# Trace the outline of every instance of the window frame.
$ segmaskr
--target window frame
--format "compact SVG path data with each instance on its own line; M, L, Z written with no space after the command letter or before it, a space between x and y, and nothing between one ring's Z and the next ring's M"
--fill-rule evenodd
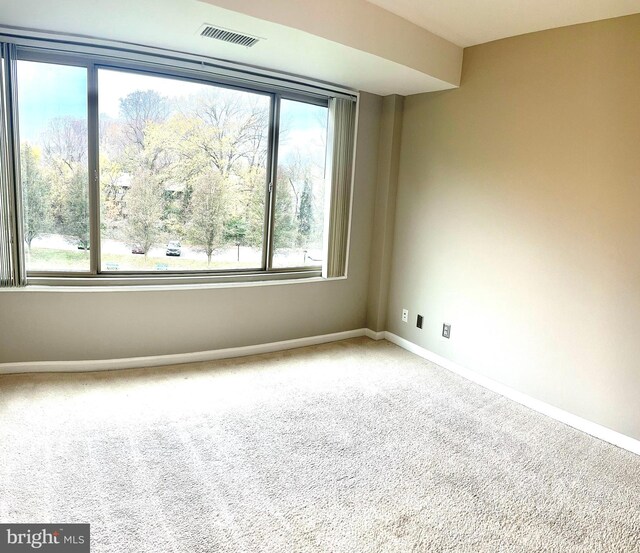
M124 52L108 48L30 38L7 37L0 33L0 41L16 44L16 60L56 64L87 68L87 103L90 249L90 270L82 272L62 271L28 271L26 283L40 285L100 285L199 284L322 277L322 267L317 265L279 268L273 268L275 209L277 186L278 149L281 101L285 99L329 108L329 98L337 96L358 100L358 94L352 91L337 91L304 83L261 76L234 69L223 68L198 60L159 57L145 52ZM265 225L263 231L262 264L261 268L193 271L109 271L101 269L100 244L100 192L98 74L99 69L129 72L192 82L269 96L270 104L267 155L267 178L265 184ZM19 140L19 129L13 129L14 136Z

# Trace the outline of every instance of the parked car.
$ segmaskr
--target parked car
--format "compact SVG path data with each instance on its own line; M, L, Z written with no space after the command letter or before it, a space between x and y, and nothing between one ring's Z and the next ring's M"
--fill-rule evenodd
M166 256L181 256L181 243L178 241L169 241L167 245L166 252Z
M134 254L145 254L144 248L139 244L134 244L131 249L131 253Z

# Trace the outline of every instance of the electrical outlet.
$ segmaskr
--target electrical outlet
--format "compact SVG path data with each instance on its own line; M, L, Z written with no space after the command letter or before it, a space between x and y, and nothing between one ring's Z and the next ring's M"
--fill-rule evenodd
M451 330L451 326L452 325L444 323L446 324L443 324L442 335L445 338L449 339L450 337Z
M417 316L417 320L416 324L417 328L422 329L423 323L423 316L418 314Z
M408 320L409 313L407 309L403 309L402 312L402 321L406 323Z

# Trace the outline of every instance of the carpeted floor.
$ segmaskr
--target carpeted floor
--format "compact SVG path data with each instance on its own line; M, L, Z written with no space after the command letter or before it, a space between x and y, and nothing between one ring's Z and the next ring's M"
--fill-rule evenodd
M640 552L640 458L535 413L437 367L389 343L358 339L275 354L171 368L83 374L16 375L0 377L0 522L91 522L93 553L246 552L504 552Z

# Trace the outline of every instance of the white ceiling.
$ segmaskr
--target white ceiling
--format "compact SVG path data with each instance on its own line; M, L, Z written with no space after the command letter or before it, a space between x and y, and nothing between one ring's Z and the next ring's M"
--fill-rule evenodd
M0 0L0 25L66 33L162 48L237 62L383 95L392 94L406 95L450 88L458 84L464 46L543 29L640 12L640 0L215 0L54 0ZM199 32L204 22L263 38L252 49L201 37Z
M294 28L195 0L42 0L0 0L0 27L9 26L37 30L52 31L155 47L236 62L384 95L395 94L405 95L448 88L455 86L405 64L355 48ZM214 25L263 38L258 44L248 48L202 37L198 34L205 23ZM381 12L383 17L403 20L369 3L362 1L364 5ZM416 26L421 33L426 31Z
M465 47L532 32L626 15L640 13L640 0L367 0L456 44Z

